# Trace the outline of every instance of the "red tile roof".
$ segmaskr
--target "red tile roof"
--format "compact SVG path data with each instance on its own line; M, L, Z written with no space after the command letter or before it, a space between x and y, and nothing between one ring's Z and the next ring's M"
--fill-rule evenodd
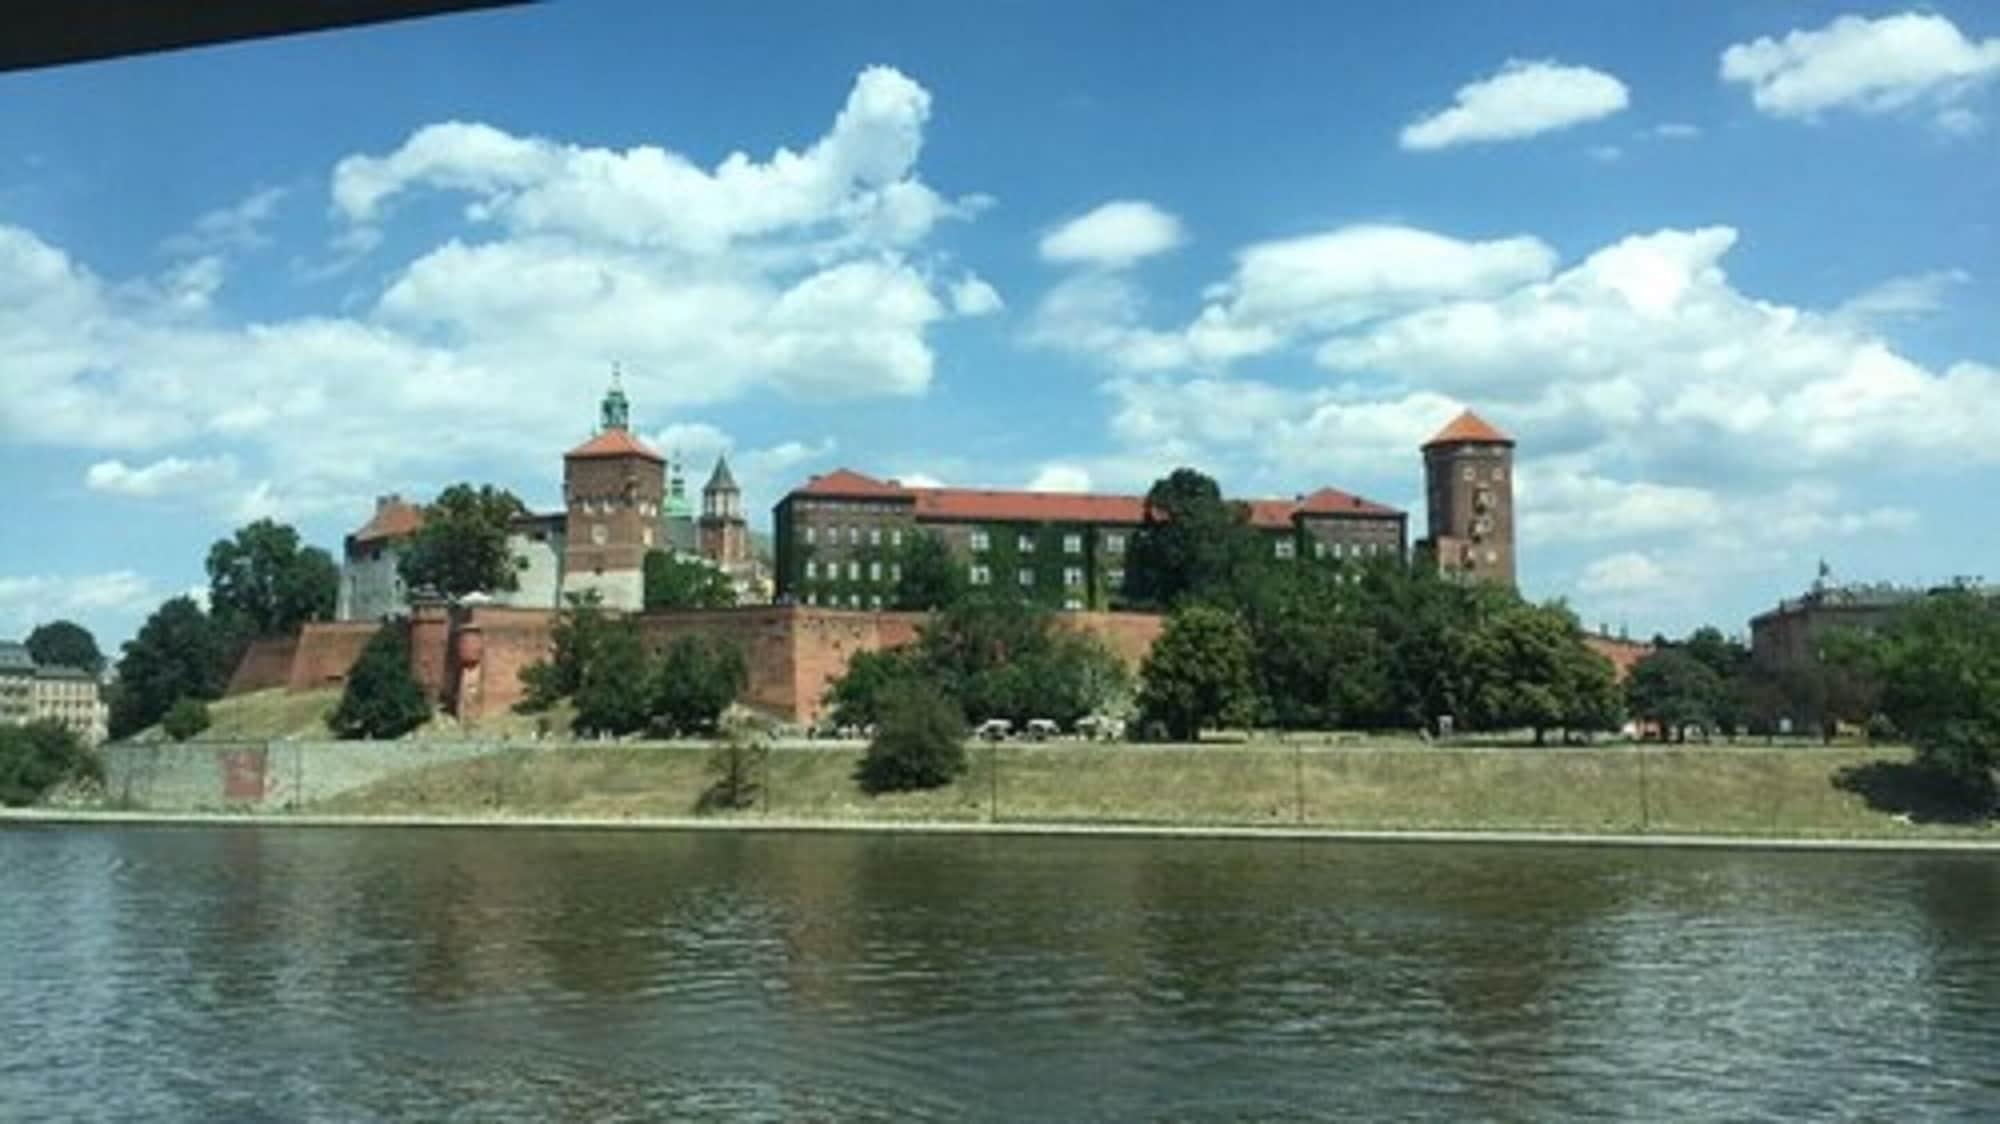
M891 482L885 482L841 467L830 473L812 476L806 485L795 490L790 494L849 498L907 498L911 491Z
M626 430L619 428L608 428L589 440L566 453L564 459L603 458L623 456L637 456L657 462L664 463L663 457L636 439Z
M1145 498L1131 495L952 488L908 488L843 469L812 479L790 495L841 498L907 498L914 501L914 514L918 519L943 521L1081 523L1137 526L1145 520ZM1295 514L1397 516L1400 511L1330 488L1324 488L1301 500L1256 499L1247 501L1251 525L1265 529L1289 528Z
M1399 510L1326 486L1306 496L1297 504L1297 509L1301 514L1326 516L1343 515L1395 516L1402 514Z
M1473 443L1494 443L1510 445L1514 444L1512 439L1467 409L1424 444L1424 448L1446 444Z
M379 503L373 516L365 525L350 536L356 542L397 539L409 536L421 528L423 521L422 508L398 499L388 499Z
M984 521L1101 523L1137 525L1143 521L1144 500L1134 496L1076 493L983 490L955 488L925 488L907 490L916 500L915 514L921 519Z

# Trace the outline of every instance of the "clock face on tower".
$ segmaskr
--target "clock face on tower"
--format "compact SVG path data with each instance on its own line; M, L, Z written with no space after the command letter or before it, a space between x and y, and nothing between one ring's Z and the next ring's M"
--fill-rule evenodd
M590 538L594 545L602 546L606 543L608 536L607 528L603 523L591 525Z

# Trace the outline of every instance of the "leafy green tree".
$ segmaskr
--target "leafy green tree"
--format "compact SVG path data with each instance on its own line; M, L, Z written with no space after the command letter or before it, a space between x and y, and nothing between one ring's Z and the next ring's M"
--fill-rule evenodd
M517 567L506 542L512 519L526 511L520 500L505 489L461 483L445 488L434 502L425 509L423 526L413 537L399 564L400 574L410 589L430 589L454 599L476 592L512 591L518 587Z
M883 700L881 722L857 769L856 779L862 791L869 794L927 789L949 784L966 770L965 718L952 699L934 684L915 679L898 682Z
M1707 665L1679 647L1668 647L1648 655L1634 665L1627 686L1627 699L1630 710L1637 717L1657 723L1663 735L1684 742L1686 728L1693 725L1708 729L1714 727L1716 703L1723 691L1723 683Z
M574 696L582 682L584 671L597 651L605 634L612 626L603 609L601 595L595 589L565 595L565 606L558 614L552 629L552 656L523 668L520 674L526 691L516 709L525 713L544 711L561 699Z
M1488 620L1520 603L1513 591L1486 583L1462 584L1447 580L1430 567L1375 566L1361 570L1356 613L1388 652L1389 721L1428 728L1444 715L1463 720L1475 702L1478 634Z
M211 716L207 705L203 700L192 698L182 698L174 703L161 721L162 731L174 741L181 742L191 739L208 729L211 724Z
M598 640L596 648L582 668L582 679L575 695L576 713L574 727L585 734L623 735L644 729L651 717L652 703L650 690L654 684L651 663L638 632L630 622L618 622L609 626Z
M1564 666L1564 711L1561 723L1567 733L1588 733L1617 730L1623 721L1625 697L1612 662L1579 642L1568 650Z
M92 634L82 626L70 620L56 620L39 625L30 632L24 643L36 664L80 668L95 676L104 669L105 660Z
M1468 717L1476 727L1492 730L1531 728L1537 745L1542 744L1546 730L1563 725L1572 708L1567 688L1575 649L1581 646L1574 619L1561 609L1518 604L1493 616L1475 636L1477 669Z
M0 804L20 806L34 803L56 786L69 781L102 781L102 767L98 756L83 746L75 734L58 721L40 720L18 725L0 725Z
M1882 683L1881 710L1915 746L1920 762L1948 776L1988 808L1995 799L1994 767L2000 763L2000 601L1968 591L1954 591L1933 596L1907 610L1881 641L1872 661Z
M829 722L837 727L863 727L879 724L885 699L894 686L923 675L916 646L856 652L850 659L844 673L829 686L825 700Z
M119 685L110 714L110 733L113 738L125 738L159 721L174 703L182 698L219 699L226 681L225 641L207 614L188 596L169 599L146 620L135 637L125 644L119 666Z
M644 608L648 611L662 610L727 608L737 604L735 588L728 575L718 567L696 557L674 555L665 551L655 550L647 553L643 561Z
M1281 728L1339 728L1380 724L1390 707L1389 652L1379 636L1358 613L1354 588L1332 567L1302 559L1292 566L1273 567L1252 587L1243 611L1252 640L1262 713L1269 722Z
M388 620L370 639L350 671L339 703L328 719L328 725L339 738L393 740L417 728L430 718L431 706L412 669L407 620Z
M1173 612L1142 666L1138 707L1142 723L1159 723L1174 740L1194 741L1205 726L1248 721L1254 711L1256 695L1250 639L1242 624L1229 612L1204 605L1191 605Z
M686 635L671 640L655 670L651 710L652 724L671 735L689 735L714 731L727 708L740 696L747 682L747 664L741 649L734 644L715 638Z
M1716 700L1714 714L1716 725L1721 732L1733 738L1749 721L1746 695L1741 685L1750 673L1749 653L1743 644L1725 636L1713 626L1702 626L1691 633L1679 646L1713 672L1724 688Z
M210 614L242 638L288 634L305 621L330 619L334 615L339 580L337 567L327 551L302 545L295 528L265 518L238 528L232 537L215 541L207 554L206 567L210 582Z
M917 530L907 535L897 560L901 568L894 598L895 607L902 610L923 611L942 609L955 604L966 594L967 578L963 567L953 557L943 538L932 532Z
M1255 577L1255 571L1266 561L1246 505L1224 501L1215 481L1192 468L1179 468L1153 485L1147 494L1142 525L1133 536L1128 550L1124 596L1134 603L1168 610L1189 601L1232 602Z
M771 748L769 734L738 721L726 725L724 740L711 752L707 765L712 781L697 802L697 811L741 810L752 806L761 794Z

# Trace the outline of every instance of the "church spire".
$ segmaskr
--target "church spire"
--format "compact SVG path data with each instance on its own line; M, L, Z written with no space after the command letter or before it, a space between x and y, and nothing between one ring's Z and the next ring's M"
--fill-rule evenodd
M612 365L612 374L610 387L602 400L601 409L601 430L627 430L629 418L629 403L622 388L622 378L619 365L615 360Z

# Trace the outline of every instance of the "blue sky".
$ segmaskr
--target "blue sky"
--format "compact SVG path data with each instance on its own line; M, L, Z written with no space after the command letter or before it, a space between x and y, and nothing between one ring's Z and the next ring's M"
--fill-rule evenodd
M623 362L640 432L686 452L698 474L726 447L760 520L786 488L832 466L960 484L1137 490L1179 463L1205 468L1235 494L1286 495L1330 484L1409 509L1421 534L1420 441L1466 404L1517 436L1523 589L1641 634L1744 619L1810 579L1821 556L1845 579L1913 581L1987 572L2000 450L2000 14L1984 4L1598 4L905 4L680 6L562 3L0 76L0 463L12 516L0 545L0 636L73 615L115 645L164 597L202 584L206 545L248 518L273 514L335 552L381 491L424 497L454 479L492 480L554 507L561 450L586 435L611 362Z

